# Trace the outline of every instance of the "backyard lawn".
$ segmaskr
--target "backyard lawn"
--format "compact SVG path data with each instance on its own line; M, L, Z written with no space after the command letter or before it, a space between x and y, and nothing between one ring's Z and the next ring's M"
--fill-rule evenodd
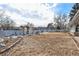
M79 51L75 43L70 35L66 32L50 32L52 33L48 32L50 33L44 33L36 35L30 36L24 36L22 40L15 46L9 50L2 54L1 55L17 56L28 56L26 55L31 56L55 56L53 55L60 56L65 56L63 55L67 56L74 55L79 55Z

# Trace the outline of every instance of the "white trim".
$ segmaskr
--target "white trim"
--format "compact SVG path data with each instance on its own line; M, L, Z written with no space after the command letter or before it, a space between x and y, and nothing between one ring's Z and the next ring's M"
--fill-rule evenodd
M79 9L73 18L70 22L69 26L70 24L70 26L75 24L75 22L79 16Z

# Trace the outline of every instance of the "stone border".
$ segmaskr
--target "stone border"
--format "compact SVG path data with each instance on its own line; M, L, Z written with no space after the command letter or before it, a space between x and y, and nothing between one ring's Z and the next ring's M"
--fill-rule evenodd
M5 49L1 50L0 53L1 54L5 52L13 47L17 44L22 40L22 37L18 37L17 41L13 43L13 44L9 46Z
M79 47L79 42L75 40L74 35L72 33L68 33L71 37L74 43L78 50L79 50L79 48L78 45Z

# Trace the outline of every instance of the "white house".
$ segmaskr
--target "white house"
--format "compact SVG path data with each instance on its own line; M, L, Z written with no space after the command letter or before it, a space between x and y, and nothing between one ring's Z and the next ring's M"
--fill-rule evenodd
M70 32L79 34L79 10L78 10L74 17L72 19L69 23L69 26Z

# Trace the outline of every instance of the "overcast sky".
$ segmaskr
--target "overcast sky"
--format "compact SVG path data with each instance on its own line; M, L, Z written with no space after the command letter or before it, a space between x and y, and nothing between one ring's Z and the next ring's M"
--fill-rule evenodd
M10 3L8 4L0 4L0 9L5 11L7 15L8 15L16 22L17 26L24 25L22 24L27 24L27 22L33 23L35 26L47 26L47 24L53 22L54 15L57 15L55 14L59 12L63 13L67 13L67 15L70 11L73 5L73 3Z

